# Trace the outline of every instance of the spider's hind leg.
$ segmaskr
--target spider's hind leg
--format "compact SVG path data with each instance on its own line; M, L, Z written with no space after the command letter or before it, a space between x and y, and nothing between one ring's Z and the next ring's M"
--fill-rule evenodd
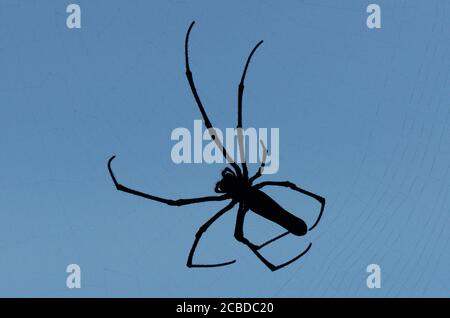
M257 256L259 260L271 270L274 271L278 270L294 262L299 259L308 252L312 245L312 243L309 244L307 248L298 255L291 259L281 264L277 265L272 263L259 252L259 250L268 245L285 236L291 232L288 231L275 237L260 245L256 245L250 242L244 235L243 226L244 228L244 221L245 215L248 210L244 207L240 206L238 212L235 230L235 236L236 240L244 244Z
M245 238L243 236L241 242L249 247L252 252L263 262L263 264L267 266L270 270L275 271L287 266L296 261L306 254L308 252L312 245L312 243L309 243L308 247L298 255L291 259L281 264L277 265L275 265L266 259L259 251L261 248L271 243L267 243L267 242L260 246L257 246L250 242ZM273 242L273 240L270 241Z

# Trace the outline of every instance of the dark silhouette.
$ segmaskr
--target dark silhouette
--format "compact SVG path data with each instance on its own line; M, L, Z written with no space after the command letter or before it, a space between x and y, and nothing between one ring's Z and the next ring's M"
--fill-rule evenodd
M252 252L270 269L274 271L288 265L297 260L309 251L311 242L304 251L290 260L279 265L275 265L268 261L258 250L291 233L297 236L302 236L316 227L320 220L325 206L325 198L300 188L291 182L267 181L256 184L252 183L262 175L267 155L266 146L261 142L263 153L262 163L255 175L249 178L247 166L244 159L242 161L242 168L232 160L221 143L206 113L197 91L189 65L188 52L188 42L190 33L195 21L190 26L186 34L185 45L186 75L193 95L203 118L205 124L212 138L234 170L227 167L221 172L222 178L215 186L215 192L223 195L185 199L171 200L140 192L124 186L117 181L111 167L111 163L115 156L111 157L108 162L108 169L115 186L118 190L173 206L179 206L203 202L231 200L231 202L201 226L197 232L187 260L187 267L215 267L229 265L235 262L235 260L214 264L194 264L193 259L196 248L202 236L213 223L237 204L238 208L234 235L235 239L249 247ZM313 225L308 228L305 222L287 211L260 189L267 186L274 186L285 187L297 191L318 201L321 206L319 214ZM245 237L243 229L245 216L249 210L283 227L285 232L260 245L253 244ZM246 62L238 89L238 121L237 126L239 147L241 158L243 158L242 109L242 103L245 77L251 59L256 50L264 41L260 41L251 52Z

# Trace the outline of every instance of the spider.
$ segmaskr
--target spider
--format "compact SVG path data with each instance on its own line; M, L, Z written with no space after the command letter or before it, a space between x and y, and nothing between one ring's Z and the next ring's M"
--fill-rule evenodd
M216 132L208 117L197 91L189 64L188 49L188 43L190 34L195 22L193 20L188 29L185 40L185 56L186 76L191 90L211 138L233 169L226 167L221 173L221 180L217 182L214 189L219 195L173 200L160 197L138 191L125 186L118 182L111 167L111 163L116 156L111 157L108 162L108 169L113 182L117 190L172 206L181 206L204 202L221 201L230 200L229 204L214 215L198 229L187 259L187 267L203 268L225 266L233 264L236 260L212 264L194 264L193 259L198 244L202 236L212 224L238 204L234 236L237 241L247 246L263 264L273 271L280 269L296 261L308 252L311 247L312 242L298 255L288 261L278 265L272 263L259 252L262 248L289 234L297 236L303 236L316 227L322 216L325 205L325 198L303 189L288 181L266 181L255 184L253 183L262 175L266 161L267 151L264 143L260 141L263 151L261 165L255 174L249 178L247 165L244 159L242 120L242 104L245 78L252 56L263 41L258 42L249 55L246 62L238 88L238 103L237 134L242 168L231 158L217 136ZM274 200L261 190L268 186L285 187L301 193L312 198L320 203L320 212L315 222L310 227L301 219L285 210ZM253 244L244 236L244 221L249 210L283 227L286 231L260 245Z

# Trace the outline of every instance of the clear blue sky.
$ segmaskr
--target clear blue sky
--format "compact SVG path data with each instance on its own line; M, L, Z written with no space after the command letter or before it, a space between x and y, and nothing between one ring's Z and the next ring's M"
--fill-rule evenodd
M382 10L382 29L370 30L365 26L367 1L180 1L76 1L82 8L82 29L70 30L65 26L67 1L0 1L0 296L255 296L303 297L308 296L450 296L450 108L449 95L450 3L446 1L377 1ZM233 240L235 210L229 213L208 232L199 248L198 259L214 262L236 258L238 262L230 267L201 270L184 267L197 228L225 204L219 203L173 208L115 191L107 173L106 162L110 154L118 155L113 167L122 182L145 192L176 198L211 194L223 165L175 165L170 159L170 132L177 127L193 127L193 119L201 119L184 77L183 40L190 21L197 20L191 39L190 55L199 90L213 123L222 129L235 126L237 85L245 58L257 40L265 41L253 62L247 78L243 123L255 127L280 128L280 171L266 178L292 181L327 198L326 212L319 226L305 238L289 238L274 252L292 256L312 241L312 250L301 260L274 274L264 267L248 249ZM303 207L304 198L286 191L269 192L290 211L310 222L315 213ZM253 238L269 238L278 231L256 217L247 219L246 229ZM82 271L82 289L70 290L65 286L67 264L78 263ZM370 290L365 286L367 264L380 264L382 272L382 289Z

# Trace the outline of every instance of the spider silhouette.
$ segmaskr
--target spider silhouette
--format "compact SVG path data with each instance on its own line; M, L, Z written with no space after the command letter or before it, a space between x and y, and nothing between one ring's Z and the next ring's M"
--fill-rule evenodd
M194 198L172 200L144 193L125 186L118 182L111 168L111 163L115 156L111 157L108 162L108 170L117 190L172 206L181 206L203 202L220 201L230 200L229 204L214 215L205 223L201 226L197 232L187 260L187 267L201 267L199 268L226 266L235 263L236 260L213 264L194 264L193 260L196 248L202 236L212 224L236 205L238 205L234 236L237 241L246 245L270 270L274 271L284 267L299 259L308 252L312 244L310 243L304 251L288 261L275 266L260 253L260 249L289 234L301 236L314 229L321 219L325 204L325 198L298 187L294 183L287 181L266 181L255 184L254 183L262 174L266 162L267 150L263 142L261 141L263 152L261 164L254 176L249 177L248 170L244 157L242 122L242 102L244 90L244 81L252 56L263 41L258 42L249 55L246 62L238 88L238 106L237 133L242 169L229 155L217 136L216 132L207 115L197 91L189 64L188 49L189 36L195 21L189 26L185 40L185 53L186 75L191 90L209 133L216 145L221 151L224 157L233 169L225 168L221 173L221 179L216 185L214 191L222 195L217 195ZM320 203L320 212L315 222L310 227L301 219L285 210L274 200L261 190L267 186L275 186L288 188L301 193L314 199ZM253 244L244 236L244 223L245 217L249 210L283 227L287 231L259 245Z

